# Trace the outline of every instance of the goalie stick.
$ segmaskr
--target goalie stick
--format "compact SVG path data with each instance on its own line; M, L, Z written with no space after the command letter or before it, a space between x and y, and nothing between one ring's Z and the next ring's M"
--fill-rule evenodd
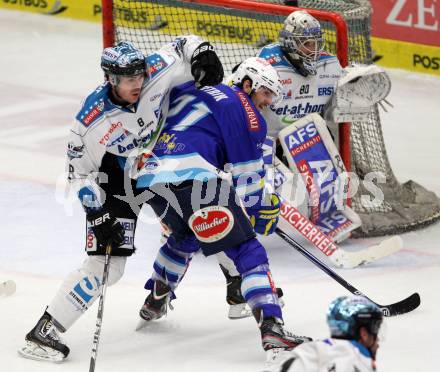
M104 303L108 280L110 264L111 254L112 248L111 244L107 244L106 250L104 268L102 281L101 292L97 316L95 334L94 332L92 350L89 368L89 372L94 372L95 370L96 361L102 323L104 307Z
M1 283L0 284L0 296L9 296L15 293L16 289L16 285L14 281L12 280L8 280Z
M282 239L304 256L341 285L353 294L363 296L378 306L381 310L384 316L389 317L407 313L416 309L420 304L420 297L418 293L414 293L410 296L398 302L388 305L380 305L373 301L367 296L349 283L317 258L284 232L278 228L275 231Z
M294 230L303 237L306 241L326 255L335 266L340 268L351 269L377 260L388 256L402 249L403 243L401 237L397 235L382 241L379 244L370 246L362 250L354 252L347 251L337 245L331 238L327 236L316 226L298 211L298 209L283 199L282 203L279 227L286 234L290 235L287 230ZM292 222L292 219L296 219L301 227L297 227L295 222ZM312 238L311 232L315 232Z

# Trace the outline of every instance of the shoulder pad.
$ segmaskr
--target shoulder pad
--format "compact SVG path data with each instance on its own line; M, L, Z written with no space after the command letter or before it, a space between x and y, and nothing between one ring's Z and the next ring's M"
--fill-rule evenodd
M91 94L85 99L83 104L80 110L76 116L76 119L80 122L86 127L87 127L96 121L100 117L102 116L105 110L105 104L108 94L110 88L110 84L105 83L100 86Z
M261 49L261 50L258 56L265 59L268 62L273 66L275 67L284 66L291 66L290 64L285 57L280 45L278 44L271 44Z
M337 60L337 57L334 55L328 53L328 52L322 51L318 59L318 61L326 60L327 62L333 59L333 60Z
M149 73L150 79L152 79L163 71L167 69L168 66L174 62L170 58L166 58L166 56L158 53L154 53L149 55L145 58L149 69Z

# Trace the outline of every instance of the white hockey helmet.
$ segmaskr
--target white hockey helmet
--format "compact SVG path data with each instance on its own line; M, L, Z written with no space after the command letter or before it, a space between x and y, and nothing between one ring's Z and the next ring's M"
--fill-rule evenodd
M305 69L310 74L316 74L316 63L324 47L324 34L321 28L319 21L305 11L294 11L285 19L283 28L279 34L279 42L282 48L288 55L291 59L300 61Z
M227 83L237 85L241 84L246 77L252 81L252 90L256 91L263 86L273 92L276 98L280 96L282 87L278 74L274 67L264 59L256 57L250 57L241 63L238 67L227 80Z

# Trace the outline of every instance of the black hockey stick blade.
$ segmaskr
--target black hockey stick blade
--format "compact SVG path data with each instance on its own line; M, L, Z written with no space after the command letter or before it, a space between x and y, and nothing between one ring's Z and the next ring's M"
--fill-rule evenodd
M388 317L393 316L404 314L412 311L416 309L420 305L421 301L420 297L418 293L414 293L406 298L398 302L389 305L385 305L375 304L379 306L384 316Z
M389 317L407 313L414 310L419 306L421 301L418 293L415 293L408 297L398 302L388 305L380 305L373 301L367 296L352 285L327 266L326 264L321 261L291 237L278 228L275 231L281 238L324 272L353 294L362 296L374 303L380 308L384 316Z

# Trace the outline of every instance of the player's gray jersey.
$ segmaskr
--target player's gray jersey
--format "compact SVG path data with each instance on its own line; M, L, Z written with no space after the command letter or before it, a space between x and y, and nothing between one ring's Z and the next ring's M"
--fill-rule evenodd
M276 136L281 129L302 117L315 112L322 114L325 106L331 97L342 72L342 69L336 57L325 53L322 53L317 63L317 71L316 75L309 75L305 77L298 73L292 65L286 58L278 43L264 47L260 52L259 56L265 59L275 67L279 75L283 88L281 97L276 103L266 110L264 114L269 126L269 135Z
M190 59L195 49L204 41L200 38L195 36L178 37L178 39L146 57L150 78L144 82L138 102L125 108L114 104L108 97L112 86L107 82L99 87L85 99L72 127L67 151L69 179L81 181L81 187L86 179L90 178L87 184L95 178L105 153L110 153L120 157L122 167L125 158L137 156L140 151L145 151L153 147L161 130L168 112L170 90L175 86L193 79L190 67Z

